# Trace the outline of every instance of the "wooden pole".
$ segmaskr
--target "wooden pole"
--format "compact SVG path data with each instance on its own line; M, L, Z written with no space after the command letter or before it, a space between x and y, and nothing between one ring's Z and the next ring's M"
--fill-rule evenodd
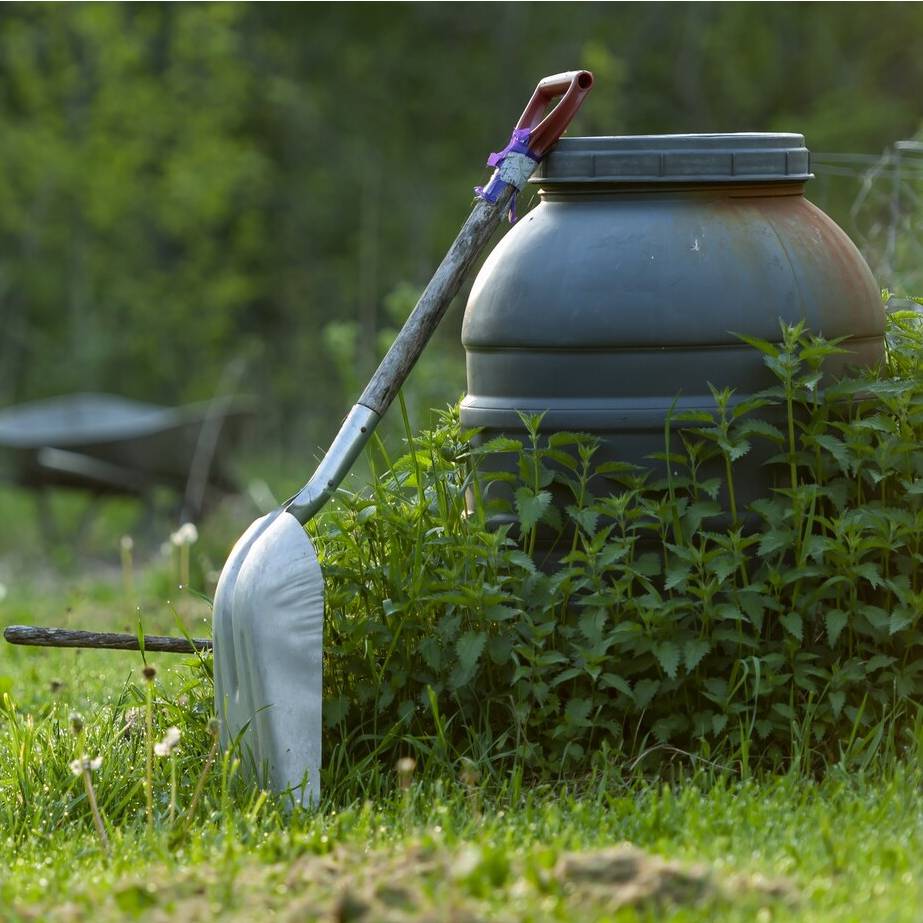
M47 647L80 648L124 650L141 650L138 636L126 633L96 632L56 628L14 625L5 628L4 637L7 642L14 644ZM144 648L145 652L188 653L212 650L212 641L208 639L192 639L164 636L144 636Z

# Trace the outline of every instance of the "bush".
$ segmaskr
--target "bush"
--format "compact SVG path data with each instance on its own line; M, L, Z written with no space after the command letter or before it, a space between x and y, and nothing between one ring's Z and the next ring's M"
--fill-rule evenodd
M923 381L920 315L906 311L889 319L888 360L881 370L820 388L822 363L838 346L799 327L783 327L780 345L755 342L779 385L733 408L729 392L715 392L714 414L681 419L669 433L672 477L622 465L594 465L595 439L577 434L540 435L540 418L527 419L528 440L503 439L473 450L451 411L432 430L407 437L409 450L358 493L341 492L339 502L312 526L327 582L325 713L330 767L409 753L430 761L467 759L544 775L578 771L600 752L652 758L680 750L742 765L819 767L834 759L859 765L885 743L900 748L902 728L918 720L912 702L923 694ZM490 531L480 488L491 475L477 470L480 457L496 450L511 453L520 472L511 494L519 528ZM743 511L734 509L733 467L757 439L776 446L771 462L781 485ZM554 568L537 569L531 556L538 528L558 530L567 547ZM725 478L701 479L703 461L722 460ZM572 498L564 510L550 501L552 481ZM723 513L725 528L706 528Z

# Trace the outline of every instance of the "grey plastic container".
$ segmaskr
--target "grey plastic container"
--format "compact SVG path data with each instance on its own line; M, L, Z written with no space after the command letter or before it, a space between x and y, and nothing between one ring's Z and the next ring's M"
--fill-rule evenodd
M581 137L560 140L533 176L541 201L510 230L484 264L471 289L461 337L466 350L468 392L460 410L463 426L484 428L481 440L524 432L519 412L544 412L543 431L592 431L604 440L602 457L650 465L649 454L663 451L666 413L715 407L707 384L735 389L738 400L775 382L758 353L740 341L737 332L777 342L780 322L806 320L811 329L828 337L847 336L850 353L827 364L828 373L839 375L850 365L876 365L883 356L884 315L879 290L864 259L845 233L802 194L810 173L810 156L800 134L748 133L741 134ZM747 501L770 487L758 453L743 464L741 499Z

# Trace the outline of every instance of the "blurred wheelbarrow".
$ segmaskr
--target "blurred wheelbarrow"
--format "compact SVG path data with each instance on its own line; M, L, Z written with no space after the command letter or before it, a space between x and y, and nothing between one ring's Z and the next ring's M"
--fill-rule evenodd
M236 490L236 485L225 464L228 449L234 442L244 419L254 411L251 402L241 397L224 397L179 407L166 407L102 393L77 393L0 409L0 446L6 478L20 486L35 490L42 506L43 529L53 530L45 498L48 489L56 487L84 489L95 496L130 495L149 501L154 489L167 488L183 497L181 519L195 521L211 498Z

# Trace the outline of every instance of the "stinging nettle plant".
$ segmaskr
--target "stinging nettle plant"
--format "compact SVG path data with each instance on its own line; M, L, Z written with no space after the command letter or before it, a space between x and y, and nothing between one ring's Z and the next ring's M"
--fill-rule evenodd
M713 389L715 411L669 420L664 451L646 468L594 460L598 442L586 434L541 434L539 418L526 418L527 439L501 438L475 449L450 410L427 432L406 435L408 453L392 461L380 446L384 467L366 490L340 493L338 502L312 527L328 582L325 711L329 773L413 753L427 765L456 764L462 758L498 768L514 764L541 776L582 770L599 753L656 759L677 749L742 767L862 765L886 742L898 748L917 717L913 701L923 694L923 451L922 316L904 311L889 318L887 360L882 369L820 386L824 359L843 348L799 326L782 326L779 344L747 339L762 355L778 384L736 405L731 392ZM742 506L733 476L742 459L759 450L776 486ZM559 535L554 561L534 563L539 529ZM508 452L515 474L479 469L483 456ZM507 500L484 500L489 483L504 479ZM499 511L514 525L487 528Z

